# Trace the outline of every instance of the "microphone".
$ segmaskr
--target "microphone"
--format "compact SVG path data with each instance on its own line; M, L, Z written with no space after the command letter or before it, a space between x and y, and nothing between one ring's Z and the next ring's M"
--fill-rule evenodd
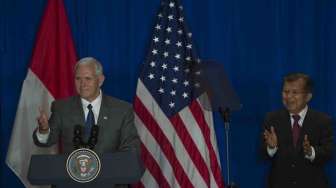
M75 125L74 127L74 131L73 135L74 133L73 141L74 149L78 149L83 147L82 134L82 126L80 125Z
M99 128L99 126L95 125L93 125L91 129L90 136L88 139L88 142L84 142L82 137L83 131L83 127L80 125L75 125L73 131L74 136L73 139L73 143L74 149L84 148L88 148L93 150L98 140Z

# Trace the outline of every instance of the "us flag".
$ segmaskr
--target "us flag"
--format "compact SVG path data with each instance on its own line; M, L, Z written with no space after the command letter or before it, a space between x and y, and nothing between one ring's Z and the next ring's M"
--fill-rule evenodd
M159 11L151 40L151 46L143 66L143 69L138 80L136 95L134 102L135 116L135 123L141 139L142 158L146 167L146 170L140 182L136 187L147 187L149 188L160 187L186 188L193 187L197 188L216 187L224 188L224 184L222 176L217 146L216 137L213 126L212 112L208 109L204 108L204 103L208 102L207 96L202 90L201 84L197 81L197 77L201 74L201 71L193 70L194 65L201 62L195 52L192 42L192 33L188 31L183 14L183 8L177 0L163 0Z

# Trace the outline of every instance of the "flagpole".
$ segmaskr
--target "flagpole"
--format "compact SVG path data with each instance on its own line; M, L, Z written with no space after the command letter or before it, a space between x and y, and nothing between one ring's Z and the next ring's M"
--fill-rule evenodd
M233 182L231 182L230 177L230 159L229 144L230 120L230 110L229 108L225 108L224 112L223 110L220 106L219 111L223 119L225 128L226 142L226 158L227 170L227 182L228 182L226 187L229 188L238 188L238 186Z

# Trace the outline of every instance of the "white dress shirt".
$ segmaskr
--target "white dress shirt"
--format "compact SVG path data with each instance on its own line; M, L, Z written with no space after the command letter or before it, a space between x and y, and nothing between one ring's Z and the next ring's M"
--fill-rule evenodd
M296 114L300 116L300 119L298 123L300 127L301 128L302 128L304 119L305 119L308 109L308 106L306 105L304 109L299 112L299 114ZM278 148L277 147L273 148L267 147L267 151L269 156L272 157L274 156L277 151ZM313 161L315 158L315 151L313 147L311 145L312 152L311 156L305 155L305 158L310 159L308 160ZM294 120L293 115L297 115L295 114L290 113L290 117L291 123L292 128L293 128Z
M88 101L88 100L81 98L81 101L83 110L85 117L87 117L89 110L87 107L90 103L92 106L92 110L94 115L95 123L97 126L98 124L98 119L101 105L102 99L102 92L100 89L98 97L91 102ZM36 135L39 142L42 143L47 143L48 138L50 133L50 127L48 131L46 134L41 134L38 129L38 131L36 131ZM86 121L86 118L85 119Z

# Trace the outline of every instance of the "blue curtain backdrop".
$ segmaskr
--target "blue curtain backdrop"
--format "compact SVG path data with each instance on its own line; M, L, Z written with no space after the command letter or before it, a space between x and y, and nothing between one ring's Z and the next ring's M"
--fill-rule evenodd
M336 1L330 0L182 0L188 25L193 34L195 44L202 59L212 59L224 64L227 73L243 104L242 110L232 114L230 143L232 178L242 188L257 188L264 187L265 175L269 165L258 161L258 141L260 137L260 126L266 112L282 107L281 100L281 79L287 72L300 71L310 74L316 83L311 107L326 112L336 119L336 90L334 86L336 77ZM79 57L94 56L102 62L106 71L106 80L103 88L104 92L131 102L134 98L137 77L148 48L156 13L160 4L160 0L64 0L77 51ZM26 75L37 31L46 2L46 0L0 0L0 7L1 112L1 127L0 131L1 155L0 175L1 179L0 187L24 187L4 163L22 84ZM215 123L224 175L226 166L225 157L225 139L223 123L216 113ZM335 159L326 167L332 187L336 188L336 164Z

